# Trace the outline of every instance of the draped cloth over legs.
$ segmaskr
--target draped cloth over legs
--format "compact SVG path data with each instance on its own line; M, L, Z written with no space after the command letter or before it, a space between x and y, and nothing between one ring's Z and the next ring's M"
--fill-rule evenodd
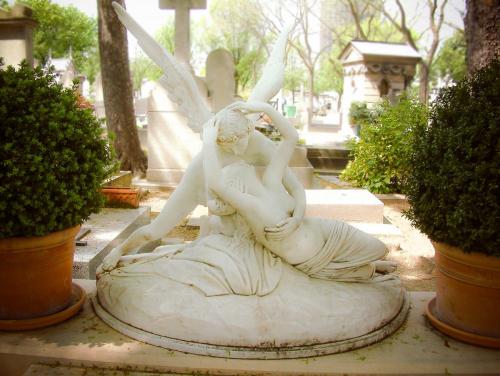
M217 296L231 294L265 296L275 289L281 278L281 259L270 252L254 241L253 237L238 237L232 238L218 234L202 238L190 244L179 245L178 249L173 249L165 254L162 249L167 247L160 247L152 253L130 263L120 263L118 268L109 273L122 277L134 275L147 275L170 279L198 289L206 296Z
M374 261L381 259L387 254L388 250L382 242L374 237L359 230L343 222L334 220L324 220L323 225L329 227L329 234L324 246L315 256L304 262L294 266L311 277L321 279L349 282L357 282L378 281L393 278L390 276L382 276L375 273L375 266Z

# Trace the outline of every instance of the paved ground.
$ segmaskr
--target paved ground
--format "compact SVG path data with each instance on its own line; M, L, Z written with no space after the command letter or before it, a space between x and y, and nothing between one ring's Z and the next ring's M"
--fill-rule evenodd
M407 289L413 291L434 291L434 251L430 242L426 236L412 226L408 220L403 215L403 211L408 208L405 200L390 200L384 202L384 215L387 220L399 228L402 233L402 237L398 239L399 247L391 249L387 259L396 260L399 264L397 272ZM164 202L168 199L170 192L160 191L150 191L141 199L141 205L146 205L151 206L152 216L156 216L163 206ZM168 237L182 238L185 240L191 240L195 239L198 233L198 229L185 225L185 223L173 229L168 235ZM314 183L314 188L334 189L343 188L350 188L344 183L340 183L335 179L325 178L316 176Z

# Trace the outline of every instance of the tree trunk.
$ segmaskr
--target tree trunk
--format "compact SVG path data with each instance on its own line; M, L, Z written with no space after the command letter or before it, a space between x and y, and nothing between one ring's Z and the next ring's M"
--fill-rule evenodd
M468 73L470 74L486 65L496 57L500 57L500 0L466 0L466 14L464 19L465 33L467 45L467 53L466 57Z
M136 124L133 102L133 90L129 66L127 36L126 30L117 17L112 6L112 0L97 0L98 14L99 45L103 92L107 127L108 131L115 134L114 145L123 170L132 170L134 174L146 172L147 160L140 146ZM124 0L114 0L124 7Z
M426 105L428 104L429 92L429 69L427 64L423 62L421 62L420 67L421 67L420 71L419 84L419 98L420 102Z

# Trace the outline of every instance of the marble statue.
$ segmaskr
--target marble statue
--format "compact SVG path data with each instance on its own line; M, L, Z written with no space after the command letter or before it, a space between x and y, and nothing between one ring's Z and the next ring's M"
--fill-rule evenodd
M390 274L396 267L393 263L381 260L387 253L385 245L375 238L339 221L304 217L305 194L287 167L297 140L297 131L266 102L281 86L283 75L283 55L289 29L280 35L263 75L248 101L231 104L213 116L206 113L191 115L203 135L203 150L193 161L182 181L155 221L134 233L107 256L98 271L97 294L93 301L98 315L114 328L139 340L177 350L209 355L246 358L283 358L309 356L344 351L377 341L396 330L403 322L408 309L406 295L398 279ZM171 90L179 94L179 104L193 109L201 105L187 73L141 29L123 9L114 5L121 20L137 38L145 50L166 72L165 81L185 83ZM198 202L206 203L211 214L196 240L190 243L162 246L149 253L134 254L135 249L144 242L167 233ZM254 131L255 114L266 113L283 136L283 141L276 147ZM261 177L252 165L254 161L264 161L266 167Z
M274 224L295 219L290 215L295 207L294 199L285 190L282 183L285 171L292 155L298 139L297 131L282 115L267 103L254 101L236 103L229 106L204 125L203 152L206 184L225 205L229 205L244 218L255 237L256 241L288 263L312 277L325 279L349 281L367 281L375 277L376 272L383 273L393 271L395 266L392 262L378 261L386 255L387 249L382 242L340 221L328 220L317 218L305 218L294 226L295 230L289 233L284 233ZM227 128L236 128L236 124L247 124L251 122L242 113L265 113L284 137L272 158L267 165L260 180L257 176L254 167L242 161L234 163L233 169L237 171L235 180L238 184L227 184L217 155L217 144L225 144Z
M171 99L179 105L179 111L186 115L190 127L197 131L202 131L202 125L213 116L199 93L194 80L190 73L136 23L119 4L112 3L120 19L137 39L139 44L147 54L165 73L159 81L167 90ZM106 270L112 269L122 255L149 241L163 237L199 204L207 204L207 195L204 181L202 153L200 153L191 162L179 184L157 218L149 225L141 228L135 232L123 243L112 251L105 259L101 269ZM242 159L251 164L268 163L275 151L275 146L270 140L252 127L251 132L247 132L233 142L226 142L219 150L221 164L226 165ZM252 92L250 99L268 101L281 89L284 77L284 63L285 49L289 32L289 28L282 32L263 71L263 75ZM293 214L293 219L280 224L279 229L285 233L293 231L295 225L301 221L305 211L305 195L303 187L293 173L287 168L283 181L284 186L295 199L296 205ZM245 148L238 147L244 144Z

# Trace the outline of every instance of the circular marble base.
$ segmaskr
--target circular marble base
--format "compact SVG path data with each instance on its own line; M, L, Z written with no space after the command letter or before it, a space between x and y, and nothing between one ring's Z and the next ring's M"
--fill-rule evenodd
M403 303L398 313L393 319L374 331L357 337L331 342L300 346L264 347L224 346L181 340L151 333L135 327L119 320L106 311L99 302L98 296L93 295L91 299L97 315L112 328L126 335L139 341L177 351L202 355L226 358L247 359L288 359L319 356L349 351L378 342L392 334L404 323L410 308L408 293L404 293Z

